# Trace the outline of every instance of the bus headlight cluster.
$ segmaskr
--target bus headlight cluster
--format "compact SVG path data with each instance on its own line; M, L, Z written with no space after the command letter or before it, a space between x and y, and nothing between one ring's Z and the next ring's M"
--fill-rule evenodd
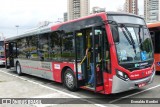
M125 73L121 71L117 70L116 73L117 76L122 79L126 81L130 80L129 79L128 75Z

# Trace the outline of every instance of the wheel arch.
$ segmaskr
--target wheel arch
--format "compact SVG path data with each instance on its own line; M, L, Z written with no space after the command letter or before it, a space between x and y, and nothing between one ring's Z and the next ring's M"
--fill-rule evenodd
M15 64L17 65L19 62L19 64L21 63L17 60Z
M15 61L16 67L16 71L19 76L23 75L22 72L23 74L20 62L17 60ZM20 73L17 72L17 68L18 64L20 67Z

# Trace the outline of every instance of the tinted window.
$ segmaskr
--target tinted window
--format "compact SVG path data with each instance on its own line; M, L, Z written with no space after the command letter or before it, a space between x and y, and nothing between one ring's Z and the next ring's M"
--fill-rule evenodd
M17 43L18 57L21 58L26 58L27 44L26 38L22 38L20 39L19 39L16 41Z
M84 51L86 42L84 38L85 38L85 34L81 31L79 31L76 35L76 46L77 54L77 58L80 62L84 57L85 52ZM92 40L90 40L87 38L90 42ZM90 33L88 30L89 34L90 34Z
M29 52L25 54L28 54L26 56L30 59L38 60L38 54L37 50L38 44L38 36L32 36L28 38L29 40Z
M5 57L0 55L0 58L4 58Z
M61 33L59 32L52 32L50 35L50 59L53 60L60 60L62 47L60 46L62 46L61 39Z
M74 47L74 38L73 33L69 32L66 32L66 33L63 31L59 32L59 31L55 32L52 32L50 36L50 57L52 60L61 61L70 61L74 58L75 54Z
M43 34L39 36L39 40L38 44L39 42L38 46L38 50L37 51L39 60L43 61L44 60L48 60L49 58L49 34L47 33L45 34Z
M3 46L4 44L4 42L2 41L0 41L0 46Z
M62 56L63 60L69 60L67 61L74 59L75 55L74 46L75 46L74 42L74 38L73 33L69 32L67 32L63 34L62 39Z
M0 50L2 50L3 52L4 48L3 46L2 46L0 46Z

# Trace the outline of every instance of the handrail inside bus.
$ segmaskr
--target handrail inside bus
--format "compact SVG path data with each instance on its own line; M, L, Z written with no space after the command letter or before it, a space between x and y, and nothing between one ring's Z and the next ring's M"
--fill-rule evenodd
M81 66L82 64L87 57L86 54L80 64Z

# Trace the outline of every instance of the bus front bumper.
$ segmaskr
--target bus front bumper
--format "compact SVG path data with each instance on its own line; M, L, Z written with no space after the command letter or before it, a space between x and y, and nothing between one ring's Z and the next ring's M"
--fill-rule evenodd
M155 73L155 71L153 71L152 75L149 76L145 78L136 80L131 80L125 81L121 79L115 75L114 77L113 75L113 78L112 83L113 81L112 88L112 93L118 93L134 89L139 88L140 88L139 85L142 84L146 84L144 85L150 84L153 80Z

